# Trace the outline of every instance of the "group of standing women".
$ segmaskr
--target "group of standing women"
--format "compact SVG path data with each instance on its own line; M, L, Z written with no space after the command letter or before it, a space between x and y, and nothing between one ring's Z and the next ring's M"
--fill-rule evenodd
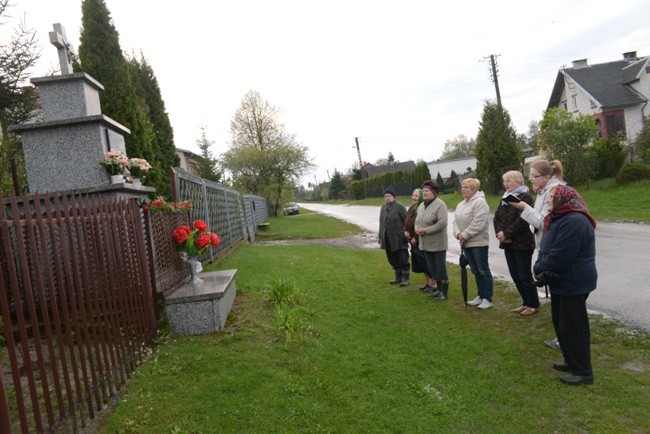
M596 225L579 193L564 183L561 162L540 160L531 164L529 179L537 197L534 201L520 171L504 172L502 179L505 192L494 214L493 223L499 246L504 252L510 275L522 299L521 305L512 309L513 313L526 317L537 313L540 306L537 285L548 285L551 293L551 308L552 320L564 361L552 364L554 369L570 373L560 379L563 383L574 385L593 383L593 375L590 356L590 335L586 304L588 294L596 288L595 245L594 229ZM407 247L411 249L412 271L425 274L426 283L421 289L440 300L446 300L448 295L448 279L446 267L447 235L447 206L438 196L438 187L434 181L425 181L421 188L414 191L412 197L413 204L407 209L395 200L395 195L391 188L384 191L385 203L380 213L380 241L395 272L395 279L389 283L409 284L409 257ZM469 178L460 183L463 199L456 207L452 233L460 244L462 253L475 277L478 296L467 304L486 310L493 306L493 280L488 261L489 237L489 208L477 179ZM533 266L532 259L536 247L539 257ZM400 221L403 231L398 232Z
M380 211L379 240L381 248L385 250L389 262L395 273L395 278L388 283L404 286L409 284L408 246L410 245L411 251L412 268L414 272L424 273L428 282L420 289L440 300L446 300L448 292L448 279L446 265L448 211L444 202L438 198L438 185L433 181L425 181L421 189L416 189L412 196L413 203L408 210L401 204L395 201L395 192L389 187L384 192L384 203Z

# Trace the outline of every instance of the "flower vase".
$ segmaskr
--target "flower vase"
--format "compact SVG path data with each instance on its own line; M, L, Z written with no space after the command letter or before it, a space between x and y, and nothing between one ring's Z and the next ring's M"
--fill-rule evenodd
M141 188L142 184L141 183L141 179L136 177L132 177L132 186L136 188Z
M112 185L117 184L124 183L124 176L121 174L117 174L115 175L111 175L110 180L110 181Z
M202 265L200 260L196 257L190 257L186 259L186 260L190 269L190 278L189 283L192 285L197 285L203 282L199 277L199 273L203 270Z

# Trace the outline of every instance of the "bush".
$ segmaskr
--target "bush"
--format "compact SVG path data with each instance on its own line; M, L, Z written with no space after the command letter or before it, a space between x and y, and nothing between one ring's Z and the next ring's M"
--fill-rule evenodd
M620 143L620 139L616 137L605 139L601 138L594 141L594 145L592 149L597 165L598 172L595 178L598 179L603 179L613 177L619 172L625 161L626 153Z
M348 191L351 198L355 200L359 200L364 198L364 190L365 182L363 181L358 181L354 180L356 181L351 181L348 185Z
M641 180L646 180L650 179L650 166L639 162L625 164L618 173L616 177L616 184L625 184Z

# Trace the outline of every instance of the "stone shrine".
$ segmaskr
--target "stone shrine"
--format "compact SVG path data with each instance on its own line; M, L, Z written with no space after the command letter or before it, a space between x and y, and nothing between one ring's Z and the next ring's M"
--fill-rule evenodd
M135 187L126 183L111 185L109 173L99 164L108 150L116 150L126 154L124 136L131 133L129 129L101 113L99 92L105 88L87 73L72 73L71 56L72 48L66 38L64 28L59 24L54 24L54 31L49 33L52 44L57 46L62 74L30 79L31 83L37 87L42 105L43 120L9 127L10 131L21 135L30 194L38 192L79 191L90 192L105 190L111 191L122 190L119 195L128 197L132 196L145 197L156 189L148 187Z

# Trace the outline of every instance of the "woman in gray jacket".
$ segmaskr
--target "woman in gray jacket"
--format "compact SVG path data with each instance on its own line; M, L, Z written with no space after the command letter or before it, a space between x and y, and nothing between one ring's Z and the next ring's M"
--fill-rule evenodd
M437 197L438 187L435 181L430 180L423 183L423 201L418 208L415 223L415 230L419 237L419 249L424 253L430 275L437 283L438 291L429 293L438 300L446 300L448 293L448 277L446 267L446 253L448 246L447 226L448 216L448 211L445 203Z
M464 200L460 202L456 208L453 229L454 237L459 240L460 245L474 275L478 290L478 296L467 304L477 306L481 309L488 309L492 307L493 285L493 280L488 261L489 235L489 207L482 191L478 191L480 187L480 180L473 178L467 178L461 182L461 189Z

